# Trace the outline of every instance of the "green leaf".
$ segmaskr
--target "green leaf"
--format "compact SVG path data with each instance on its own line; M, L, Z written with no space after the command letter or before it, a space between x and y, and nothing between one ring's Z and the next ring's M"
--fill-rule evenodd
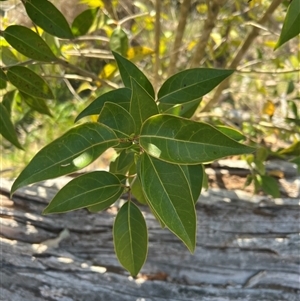
M283 149L278 152L281 155L294 155L296 156L300 154L300 141L295 141L288 147Z
M138 177L136 176L131 184L131 192L134 197L142 204L147 204L147 201L144 194L141 183Z
M40 98L53 99L54 97L53 93L48 85L41 77L31 70L25 67L21 66L13 66L8 69L7 76L10 82L21 91L32 96Z
M38 112L42 114L48 115L48 116L52 117L52 115L49 109L45 100L41 98L35 98L23 92L20 92L20 94L22 98L27 105Z
M2 69L1 67L0 69L0 89L5 89L7 85L7 79L6 75Z
M191 69L180 72L172 76L168 79L163 84L158 92L158 100L160 103L173 104L180 104L193 101L200 98L209 92L234 72L234 70L199 68Z
M129 112L119 105L111 102L106 102L103 108L100 113L98 120L98 122L105 124L115 132L118 138L128 138L133 134L135 133L135 123L132 117L129 113Z
M21 173L15 181L12 188L11 193L15 192L19 188L43 180L54 178L74 172L87 166L96 159L106 150L110 147L116 146L119 142L114 132L104 125L97 123L86 123L73 128L60 137L49 144L39 151Z
M233 128L221 125L216 125L218 126L215 126L218 130L232 139L236 141L240 141L245 139L245 136L239 131Z
M126 174L129 169L134 162L134 154L133 152L127 153L127 151L126 150L122 150L116 160L110 163L110 169L109 167L110 172L115 173Z
M55 196L46 208L44 209L43 214L56 213L62 213L98 204L105 204L107 207L116 201L120 195L120 189L122 192L123 189L119 180L115 175L105 171L94 171L78 177L66 184Z
M143 153L140 158L138 173L139 178L141 182L143 190L148 201L155 212L165 225L177 236L181 239L191 252L194 251L196 243L196 216L193 196L191 192L190 184L188 183L186 174L179 165L167 163L151 157L144 153Z
M161 111L167 114L176 115L174 116L179 116L187 118L191 118L192 117L199 106L202 100L202 98L200 98L183 104L169 105L171 104L160 103L158 106L160 110Z
M73 33L75 37L80 36L87 34L89 30L93 24L96 17L97 16L98 8L94 8L96 9L88 9L79 14L74 20L71 27Z
M258 174L257 179L261 187L265 193L272 196L276 198L280 197L280 193L277 182L273 177L265 175L259 175Z
M203 181L204 171L205 173L204 168L202 164L197 164L199 165L179 165L185 176L187 181L189 184L190 192L193 197L193 200L195 204L198 200L201 193Z
M154 115L158 114L158 108L154 100L140 84L133 78L131 78L132 84L132 92L130 104L130 113L132 116L135 122L136 126L136 133L139 133L140 131L141 126L145 120Z
M26 27L17 25L13 25L6 28L4 32L4 37L10 45L14 48L19 52L28 57L35 60L49 62L56 60L56 56L53 53L50 48L42 38L38 34Z
M132 276L136 276L139 272L145 262L147 256L148 248L148 235L145 220L141 212L137 206L131 202L126 202L121 208L116 217L114 224L113 230L113 234L115 250L117 257L121 264L125 269L129 271Z
M128 38L126 34L122 28L120 27L116 27L118 28L115 28L111 35L109 43L110 47L111 50L120 54L125 57L127 55L128 47Z
M112 52L116 60L121 76L123 82L125 87L131 89L131 77L135 79L136 82L146 90L149 95L153 98L155 98L155 93L152 85L148 79L143 73L142 71L137 68L134 64L116 52Z
M113 90L106 93L102 95L97 98L87 107L79 114L75 120L75 122L76 122L82 118L91 115L98 115L101 111L103 107L106 102L112 102L117 104L121 106L125 109L129 111L130 102L131 96L131 90L127 88L121 88L119 89Z
M7 111L5 107L1 102L0 105L0 134L6 139L18 148L21 149L23 149L19 142L15 131L14 126L11 120L10 119L9 113Z
M28 15L33 22L44 30L50 34L63 39L71 39L74 37L72 32L67 21L63 15L50 1L46 0L31 0L25 2L25 8Z
M298 156L294 158L289 161L290 162L296 164L297 166L298 173L300 174L300 156Z
M11 111L15 95L16 90L11 90L13 91L10 91L5 94L4 95L2 100L2 104L6 109L8 113L9 116L11 116Z
M87 208L91 213L95 213L106 209L112 205L117 201L118 201L124 192L124 185L126 185L126 183L127 177L123 175L118 174L114 174L119 180L123 185L121 185L119 190L117 194L113 195L112 197L107 199L106 201L98 203L95 205L90 206Z
M9 66L9 65L13 65L19 63L19 61L12 51L8 48L10 47L2 47L0 48L1 54L1 59L4 65Z
M288 8L284 22L279 39L274 49L275 50L291 39L298 35L300 32L300 0L292 0Z
M225 135L209 124L197 122L171 115L156 115L147 119L142 128L139 142L142 148L150 155L170 163L187 164L198 164L215 160L226 156L250 153L254 151L254 149L237 142Z

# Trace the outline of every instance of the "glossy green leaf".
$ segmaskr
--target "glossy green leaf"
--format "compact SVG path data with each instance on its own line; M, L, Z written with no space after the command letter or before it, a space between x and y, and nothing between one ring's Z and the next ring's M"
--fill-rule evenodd
M152 85L148 79L143 73L140 69L139 69L131 62L116 52L112 52L117 62L121 77L125 87L131 89L131 77L141 86L143 87L152 98L155 98L155 93Z
M110 202L108 206L115 202L119 196L120 189L122 188L119 179L114 175L105 171L95 171L77 177L65 185L55 196L44 210L42 214L57 213L61 213L87 207L93 205L107 203L108 199Z
M41 98L36 98L29 95L23 92L20 92L20 94L25 103L30 107L38 112L42 114L48 115L48 116L52 117L52 115L48 106L45 100Z
M32 96L40 98L53 99L54 97L53 93L48 85L41 77L31 70L25 67L21 66L13 66L8 69L7 76L10 82L17 88L21 91Z
M167 227L177 236L181 239L191 252L194 251L196 243L196 216L193 196L191 192L190 184L188 183L186 174L178 164L172 164L150 157L145 153L140 156L140 162L138 171L138 175L142 185L143 190L148 201L155 212Z
M186 103L173 105L162 103L161 102L158 106L161 112L164 112L165 114L169 114L177 116L179 116L187 118L191 118L194 114L199 106L202 100L202 98L200 98Z
M145 262L147 256L148 248L148 234L146 225L145 220L140 210L135 204L131 202L126 202L121 208L116 217L114 224L113 230L113 234L115 250L117 257L123 267L129 271L132 276L136 276L139 272Z
M174 75L165 81L158 92L158 100L160 103L175 104L180 104L193 101L200 98L209 92L234 72L234 70L199 68L193 69L185 70Z
M300 141L296 141L294 142L288 147L283 149L278 152L281 155L296 155L294 156L300 155Z
M239 131L230 127L225 126L221 125L217 125L219 126L215 126L218 130L232 139L236 141L240 141L245 139L245 136Z
M71 27L74 36L81 36L87 34L89 30L93 24L97 15L98 9L99 8L94 8L96 9L88 9L79 14L74 20Z
M57 37L64 39L73 39L73 34L71 30L67 21L63 15L50 1L46 0L31 0L25 2L25 8L28 15L33 22L40 27L45 31Z
M275 50L291 39L297 36L300 32L300 0L292 0L287 10L286 16L284 22L279 39L274 49Z
M18 148L23 149L19 142L15 131L14 126L7 111L5 107L1 102L0 105L0 134L6 139Z
M102 123L106 125L113 130L119 138L128 138L133 134L135 133L135 123L132 116L131 116L129 112L119 105L111 102L106 102L103 108L100 113L98 120L98 122Z
M127 88L122 88L114 90L113 90L101 95L97 98L87 107L79 114L75 120L75 122L79 120L84 117L92 115L98 115L101 111L103 107L106 102L112 102L117 104L121 106L125 109L129 111L130 102L131 96L131 90Z
M127 153L127 151L126 150L122 150L116 160L111 162L109 170L114 173L126 174L129 169L134 162L134 154L133 152Z
M132 116L135 122L136 126L136 133L139 133L140 131L141 126L145 120L149 118L151 116L158 114L158 108L154 100L140 84L133 78L131 78L132 84L132 92L130 104L130 113Z
M109 43L110 47L111 50L120 54L125 57L127 55L128 47L128 39L127 35L121 27L116 27L118 28L115 28L111 35Z
M96 159L106 150L110 147L116 146L119 142L114 132L104 125L97 123L86 123L73 128L60 137L49 144L39 151L21 173L15 181L12 188L11 193L15 192L18 188L40 181L57 177L71 173L84 168Z
M197 122L171 115L156 115L147 119L142 128L139 142L143 149L152 156L171 163L186 164L198 164L215 160L226 156L250 153L254 151L254 149L239 143L225 135L209 124Z
M49 62L53 61L57 58L53 53L50 48L42 38L38 34L26 27L18 25L13 25L6 28L4 32L4 37L10 45L14 48L19 52L28 57L35 60Z
M267 194L272 196L276 198L280 197L280 193L277 182L273 177L265 175L259 175L257 178L258 181L263 191Z

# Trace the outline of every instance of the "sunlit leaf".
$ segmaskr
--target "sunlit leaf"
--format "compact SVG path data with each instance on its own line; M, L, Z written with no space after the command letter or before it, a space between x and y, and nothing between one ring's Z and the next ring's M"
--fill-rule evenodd
M119 180L115 175L104 171L95 171L80 176L74 179L65 185L55 196L46 208L44 209L43 214L66 212L98 204L104 204L108 206L114 203L120 195L120 189L122 192L123 189Z
M133 118L130 114L129 112L119 105L111 102L106 102L100 113L98 120L98 122L102 123L106 125L113 130L119 138L128 138L133 134L135 133L135 123Z
M154 50L149 48L145 46L133 46L135 47L131 47L128 49L126 57L131 61L139 61L145 57L150 55L154 53Z
M4 37L10 45L16 49L17 51L30 58L35 60L49 62L53 61L57 58L53 53L50 48L42 38L38 34L26 27L18 25L13 25L6 28L4 32Z
M126 56L128 49L128 39L127 35L121 27L116 27L118 28L115 28L111 35L109 43L110 47L111 50L120 54L123 56Z
M146 120L141 130L140 140L140 144L146 152L152 156L171 163L188 164L197 164L212 161L226 156L250 153L254 151L254 149L239 143L225 135L209 124L197 122L171 115L155 115Z
M18 188L40 181L57 177L71 173L81 169L85 167L91 163L101 155L106 150L110 147L116 146L119 142L114 132L104 125L97 123L86 123L73 128L60 137L49 144L39 151L21 173L15 181L11 190L11 193L15 192Z
M48 85L41 77L31 70L25 67L21 66L13 66L8 69L7 76L10 82L21 91L26 93L32 96L40 98L53 99L54 97L50 88Z
M36 98L29 95L23 92L20 92L20 94L23 100L25 101L27 105L38 112L42 114L48 115L48 116L52 117L52 115L48 106L45 100L41 98Z
M275 50L291 39L297 36L300 32L300 0L292 0L287 10L286 16L284 22L279 39L274 49Z
M139 272L145 262L147 256L148 248L148 236L147 229L144 217L139 209L133 202L128 202L123 205L118 213L114 223L113 232L115 251L118 259L124 268L128 270L132 276L136 276Z
M79 120L84 117L91 115L98 115L101 111L103 107L106 102L112 102L117 104L123 107L124 109L129 110L131 95L131 90L127 88L122 88L114 90L113 90L101 95L97 98L79 114L75 120L75 122Z
M18 59L17 58L13 52L8 48L10 47L2 47L0 48L1 54L1 59L4 64L5 65L7 66L19 63Z
M64 39L73 39L73 34L71 30L67 21L63 15L50 1L46 0L31 0L25 2L25 8L28 15L33 22L40 27L45 31L57 37Z
M23 149L19 142L15 131L14 126L7 111L5 107L1 102L0 105L0 134L6 139L18 148Z
M71 27L73 33L75 37L85 35L89 30L93 24L96 17L97 16L98 8L94 8L96 9L88 9L79 14L74 20Z
M175 104L180 104L188 102L193 101L200 98L209 92L234 72L234 70L218 69L196 68L182 71L174 75L167 79L161 87L158 92L158 100L160 103Z
M116 52L112 52L117 62L121 76L122 79L124 84L127 88L131 89L131 77L142 87L143 87L152 98L155 98L155 95L154 90L152 85L145 75L144 75L142 71L137 68L134 64Z
M132 84L132 92L130 104L130 113L135 121L137 134L138 133L139 133L142 123L151 116L157 114L158 114L158 109L156 104L154 100L151 95L149 95L145 89L133 78L131 78Z
M142 185L143 190L146 196L148 201L155 212L167 227L177 236L182 240L191 252L194 251L196 243L196 216L193 196L191 192L190 184L188 183L186 174L179 165L167 163L151 157L145 153L141 155L140 160L138 175Z

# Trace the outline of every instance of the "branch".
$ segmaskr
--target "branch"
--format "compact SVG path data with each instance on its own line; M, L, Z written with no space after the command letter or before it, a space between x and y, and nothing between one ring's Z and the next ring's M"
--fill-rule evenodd
M253 42L258 35L259 35L260 29L257 27L253 27L251 32L248 35L238 50L235 56L231 62L228 67L230 69L235 69L239 66L238 65L245 55ZM205 105L201 111L202 112L206 112L211 110L211 108L217 104L219 100L223 90L228 87L229 82L230 82L229 78L227 78L218 86L211 100ZM262 25L267 21L274 12L279 5L281 4L282 0L273 0L272 2L263 16L257 23L257 24Z
M189 11L191 4L191 0L183 0L183 2L181 5L180 10L180 14L177 28L176 33L175 39L171 53L171 55L168 72L168 76L170 76L174 74L176 67L176 63L178 59L178 56L182 41L187 21L187 19Z
M202 30L202 34L196 46L196 48L193 56L191 62L191 68L199 67L199 65L205 54L205 50L212 31L215 26L215 25L220 8L227 0L213 0L211 1L207 0L208 11L206 20L205 21L204 26Z

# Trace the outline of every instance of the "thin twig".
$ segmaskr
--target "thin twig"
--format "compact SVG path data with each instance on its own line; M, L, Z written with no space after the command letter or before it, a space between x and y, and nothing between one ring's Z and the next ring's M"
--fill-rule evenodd
M146 13L142 13L131 15L127 17L124 18L118 22L118 26L119 24L120 26L129 21L135 18L137 18L149 15L149 14L147 11Z
M236 72L239 73L246 73L250 74L248 73L266 74L284 74L300 72L300 69L285 70L277 71L272 71L256 70L241 70L237 69Z

